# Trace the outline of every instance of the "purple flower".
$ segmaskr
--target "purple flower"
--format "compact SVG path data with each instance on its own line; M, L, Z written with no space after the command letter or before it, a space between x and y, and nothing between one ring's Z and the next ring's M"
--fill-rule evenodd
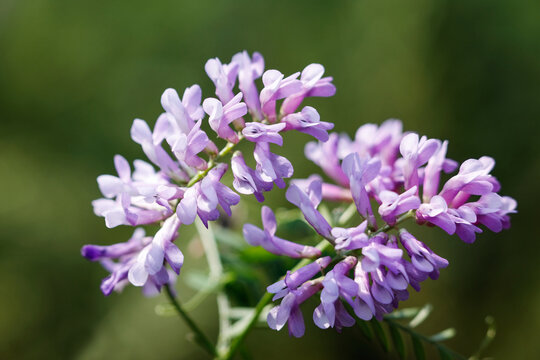
M283 144L283 140L279 132L285 128L286 124L282 123L277 124L269 125L253 122L250 122L246 124L246 127L242 131L242 133L246 139L252 142L259 143L273 143L282 146Z
M245 103L241 102L242 97L242 93L239 93L224 105L219 100L212 98L205 99L203 103L203 109L209 116L209 122L210 126L218 135L220 137L234 143L238 143L238 137L235 131L230 128L229 124L235 120L240 118L247 113L247 108Z
M322 181L316 177L303 184L305 188L301 189L296 182L290 185L286 193L287 200L297 206L302 212L306 220L316 231L318 233L325 238L333 241L332 228L323 216L317 211L317 207L321 201L322 197Z
M305 145L305 156L316 164L321 167L325 174L342 186L349 187L349 180L346 174L343 172L338 155L339 146L343 139L340 135L333 133L329 135L329 140L323 143L319 142L310 142Z
M437 195L432 197L429 203L421 204L416 213L417 220L421 221L428 221L433 224L439 227L451 235L455 233L456 229L456 226L452 218L448 213L448 207L443 197Z
M337 185L326 183L322 183L322 198L329 201L349 203L353 202L352 195L350 190Z
M173 215L165 221L162 227L158 230L151 243L144 248L137 256L134 263L130 268L128 274L128 278L131 283L136 286L143 286L146 282L149 275L166 277L166 270L164 267L164 259L178 275L183 264L183 253L171 242L178 236L178 229L181 224L179 218Z
M263 205L261 213L264 231L251 224L245 224L243 228L244 237L249 244L253 246L260 246L272 253L278 255L283 255L295 258L310 258L322 255L321 254L320 250L315 247L297 244L280 238L275 235L277 227L276 220L274 214L270 208Z
M178 165L161 146L161 143L165 135L166 131L162 129L169 127L165 116L161 116L157 120L153 134L145 120L135 119L131 128L131 136L134 141L142 146L143 151L150 161L159 167L165 174L174 179L182 181L188 181L189 177L184 171L180 169Z
M466 206L462 206L457 209L448 209L448 213L456 226L456 233L464 242L471 243L475 241L476 237L476 233L482 233L482 230L475 225L474 225L477 221L477 217L473 209Z
M356 312L359 304L358 294L359 290L356 282L347 276L350 271L357 263L357 259L353 256L349 256L340 262L330 271L326 274L322 283L324 288L321 292L321 304L314 310L313 319L316 325L322 329L334 327L339 331L343 327L349 327L355 324L355 320L347 312L340 300L340 296L351 305ZM358 312L357 316L361 316L366 315L362 312Z
M343 160L342 167L344 173L348 176L350 185L351 193L359 213L367 219L370 225L375 225L375 218L374 218L366 186L370 182L378 175L381 165L380 160L375 158L369 159L362 159L355 153L349 155Z
M174 233L169 239L163 239L163 233L158 232L154 238L150 237L146 237L143 229L139 228L134 231L132 237L126 242L108 246L86 245L80 250L83 256L92 261L100 261L104 268L112 273L102 281L101 288L102 292L106 295L110 295L113 290L120 291L128 282L129 274L132 268L138 265L138 259L142 256L139 254L153 254L156 261L155 256L159 256L160 250L163 254L163 259L165 259L178 274L183 261L183 256L179 249L170 242L175 235ZM148 296L153 295L152 289L159 291L160 287L167 283L173 283L175 278L170 276L167 271L163 266L163 260L161 260L161 264L157 270L158 264L154 261L151 274L147 274L145 279L139 279L141 282L136 286L144 286L143 293ZM168 218L165 223L169 229L172 218ZM113 259L119 259L116 263Z
M259 94L255 82L264 72L264 60L261 54L257 52L254 52L252 58L250 59L249 54L245 51L233 55L232 62L238 64L238 70L239 88L242 92L244 96L244 99L249 110L253 117L258 120L262 120L261 103L260 105Z
M397 193L390 191L383 191L379 193L379 197L382 202L378 211L384 221L390 225L394 225L398 216L410 210L416 209L420 206L421 202L417 195L417 187L413 185L413 187L399 195Z
M424 136L420 138L417 133L410 133L402 138L399 149L404 159L403 169L404 183L405 189L410 189L411 187L419 185L418 168L423 165L436 153L440 146L440 141L435 139L428 139Z
M429 201L433 196L437 194L440 180L440 172L443 171L447 173L453 172L458 166L457 162L446 158L446 156L448 141L444 141L437 152L430 158L425 168L423 187L423 194L422 194L424 202Z
M332 229L331 233L335 238L335 250L354 250L362 248L370 243L369 237L366 233L367 225L367 221L363 221L361 224L356 227L350 228L344 228L336 227Z
M188 165L199 170L203 170L206 169L207 165L206 161L198 156L197 155L206 148L210 141L206 133L200 129L202 120L199 120L192 128L188 134L179 134L176 138L174 144L172 144L171 149L179 160L184 162Z
M287 322L288 324L289 335L296 337L302 337L305 331L305 326L302 313L300 309L301 304L320 290L322 286L321 282L315 280L304 283L300 288L293 290L284 297L280 305L275 307L270 310L267 317L267 321L270 328L276 330L280 331Z
M216 94L222 103L227 103L233 99L234 95L232 90L236 82L236 78L238 73L239 64L235 62L231 62L230 64L222 64L218 58L208 59L205 65L205 71L216 87Z
M103 195L108 198L113 198L125 193L129 195L134 192L132 185L130 165L125 158L120 155L115 155L114 160L115 168L118 174L118 177L111 175L100 175L97 179L98 185Z
M292 114L285 116L282 120L287 126L284 130L296 130L310 135L322 142L326 142L329 138L328 131L334 127L334 123L324 122L320 122L320 116L316 110L312 107L306 105L301 112Z
M262 79L264 86L260 94L260 100L263 114L268 118L270 122L276 122L276 101L298 93L302 90L302 82L297 79L300 73L293 74L286 78L285 79L283 74L277 70L268 70L263 74Z
M423 243L412 236L409 232L402 228L399 233L400 242L406 250L411 260L413 267L420 272L430 274L430 276L438 276L438 269L447 267L449 262L445 259L437 255Z
M477 160L473 159L466 160L460 167L458 174L454 176L446 182L440 194L452 208L457 208L466 202L470 195L483 195L497 191L500 187L494 178L489 175L495 164L495 162L492 158L484 156Z
M462 208L467 207L474 211L477 217L477 222L485 226L493 232L501 232L507 223L509 218L507 214L516 212L517 201L509 197L502 197L495 193L491 193L482 196L478 201L465 204Z
M273 182L264 181L259 173L248 167L241 152L238 151L233 154L231 161L231 166L234 177L233 185L236 190L242 194L253 194L259 202L264 202L264 197L261 192L271 190L273 186Z
M181 101L178 94L173 88L166 89L162 94L161 101L162 106L166 112L166 118L171 126L171 127L167 132L188 134L195 124L195 122L202 119L204 115L201 105L202 93L201 89L198 84L193 86L186 88Z
M116 200L108 199L99 199L92 201L93 208L94 212L97 216L104 217L107 228L113 228L120 225L129 225L133 226L149 224L162 220L166 213L161 210L152 210L135 207L130 205L129 198L125 196L119 196Z
M275 294L272 301L282 298L306 282L313 278L316 274L320 273L330 264L332 259L328 256L325 256L293 272L288 271L284 279L277 282L267 287L267 292Z
M370 283L368 273L363 270L360 261L355 267L354 276L354 280L358 286L358 304L356 313L358 317L366 321L371 319L376 312L372 295L371 296Z
M86 245L81 248L81 255L91 261L99 261L105 259L112 259L117 258L137 252L141 250L151 241L152 237L145 237L145 230L142 228L136 228L132 236L128 241L108 246L90 245Z
M285 115L293 113L299 106L306 97L328 97L333 96L336 92L336 88L332 83L333 77L328 77L322 78L324 71L324 67L319 64L310 64L304 68L300 76L300 80L302 84L302 90L297 94L287 97L284 102L281 109L281 113Z
M254 154L255 159L257 163L257 172L261 179L266 182L274 182L280 188L284 188L286 185L283 178L290 178L293 174L293 168L291 163L284 157L275 154L270 151L268 143L261 142L256 144Z
M354 143L350 144L351 149L347 152L357 152L362 157L379 157L383 165L393 165L397 157L399 151L399 147L402 137L402 124L400 120L390 119L384 122L379 126L372 124L367 124L363 125L356 131Z
M186 190L182 199L177 206L177 215L182 224L188 225L194 222L197 214L205 226L208 226L208 221L213 221L219 219L219 211L217 210L218 204L230 217L231 213L231 206L237 204L240 200L240 196L220 182L228 167L227 164L221 163L208 172L204 179L194 185Z

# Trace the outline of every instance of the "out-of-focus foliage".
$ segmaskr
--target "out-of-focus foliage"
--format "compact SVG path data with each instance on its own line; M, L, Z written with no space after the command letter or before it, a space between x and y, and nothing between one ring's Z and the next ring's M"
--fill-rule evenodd
M351 133L364 122L380 122L389 117L402 118L407 129L450 141L449 156L462 162L468 156L492 155L497 161L494 173L504 185L503 193L515 197L520 205L511 230L500 234L481 234L474 245L467 245L434 229L415 230L417 235L451 262L438 281L425 283L423 293L413 295L407 306L418 306L430 301L436 310L420 330L428 335L450 325L459 331L447 344L465 354L474 352L485 331L484 317L491 313L497 320L499 333L487 353L500 358L539 358L540 347L536 339L540 326L540 271L536 263L540 246L532 230L536 222L540 160L538 143L540 112L540 2L531 0L507 1L239 1L128 1L4 0L0 3L0 184L2 199L0 206L0 359L153 359L195 359L203 355L185 337L186 329L176 317L156 317L154 307L165 299L144 299L138 290L130 287L124 294L103 298L98 285L105 272L78 256L81 245L88 243L106 244L129 237L131 229L106 229L102 220L92 215L90 201L99 196L95 176L113 171L112 156L119 152L131 160L143 156L138 146L129 140L130 123L135 116L153 122L160 111L160 94L167 86L179 89L199 82L208 97L213 95L203 69L204 60L216 56L226 61L238 50L261 51L269 68L278 67L291 74L311 62L321 62L334 78L339 91L333 99L315 99L323 120L336 122L336 130ZM245 345L260 360L301 353L306 358L342 358L344 354L385 357L383 352L360 339L360 328L345 330L343 336L309 326L304 339L290 339L284 331L255 330ZM317 169L302 157L306 135L289 133L283 153L295 164L296 177L305 177ZM205 270L200 250L191 230L184 229L178 245L187 253L186 270ZM230 226L239 228L246 219L258 224L260 206L251 198L234 211L238 218ZM214 335L216 312L210 297L193 314ZM255 249L244 249L241 256L265 263L264 255ZM282 190L268 196L273 206L286 206ZM180 281L180 299L186 300L195 292ZM301 228L294 227L298 237L308 237ZM249 268L244 282L233 283L249 286Z

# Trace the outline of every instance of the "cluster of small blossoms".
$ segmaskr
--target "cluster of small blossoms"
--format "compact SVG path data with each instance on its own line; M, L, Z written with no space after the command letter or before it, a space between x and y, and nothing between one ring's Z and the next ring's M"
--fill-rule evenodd
M317 247L299 245L275 236L276 224L272 211L266 207L262 208L263 230L250 224L244 225L244 235L248 243L261 246L272 253L297 258L313 258L317 260L293 272L289 271L283 279L269 286L267 290L275 295L274 300L282 299L280 304L271 309L267 318L270 328L280 330L287 322L290 335L301 337L305 330L300 305L313 295L320 293L320 303L313 312L314 324L323 329L334 327L339 331L356 323L346 307L349 307L359 319L368 320L374 317L378 319L397 308L399 301L407 300L409 284L415 291L420 291L420 283L428 278L438 279L440 269L448 266L448 261L434 253L429 247L400 225L406 218L415 218L417 223L439 227L450 235L455 234L468 243L474 242L477 233L482 233L481 226L495 232L510 227L509 214L516 212L516 200L499 195L500 184L490 173L495 164L492 158L469 159L462 163L457 173L440 187L441 173L450 173L458 169L458 163L446 157L448 142L419 136L414 133L403 133L401 121L389 120L380 125L366 124L357 130L354 141L345 135L332 133L327 141L307 143L305 150L306 157L315 162L335 184L325 182L316 174L305 180L293 180L286 194L287 199L301 210L306 220L316 232L332 245L334 257L324 256ZM333 227L317 209L322 200L353 203L362 220L360 224L351 228ZM376 202L380 220L378 224L373 206Z
M93 202L94 214L105 218L106 227L112 228L121 225L137 227L129 241L107 246L87 245L82 248L82 255L92 261L99 261L110 275L102 281L101 289L105 296L129 283L143 287L143 292L148 295L158 293L165 284L173 284L185 258L175 243L182 225L192 224L198 216L206 226L220 217L220 209L230 216L232 207L240 202L240 196L220 181L230 166L223 159L241 139L245 139L254 143L255 169L248 167L241 152L237 151L232 156L233 189L242 194L253 194L260 202L264 201L263 193L272 189L274 184L281 188L285 187L284 178L292 177L293 167L287 159L271 152L270 144L283 145L282 133L293 129L308 134L321 141L326 141L334 124L321 121L318 112L309 105L298 111L305 97L328 97L334 95L336 90L331 77L323 77L324 69L322 65L312 63L299 72L286 77L277 70L264 70L264 59L258 52L251 56L245 51L233 56L230 64L223 64L218 58L207 60L205 71L215 85L216 98L202 99L201 88L197 85L186 88L181 99L174 89L165 90L160 100L164 111L158 118L152 130L144 120L135 119L131 128L131 138L142 147L143 152L151 163L141 160L133 161L133 173L127 160L119 155L115 155L114 162L118 176L102 175L96 180L104 197ZM209 126L225 144L221 151L201 126L206 117ZM160 227L153 237L147 236L140 226L159 223ZM263 89L258 92L256 80L262 77ZM278 100L282 104L278 113ZM244 119L249 114L251 121Z

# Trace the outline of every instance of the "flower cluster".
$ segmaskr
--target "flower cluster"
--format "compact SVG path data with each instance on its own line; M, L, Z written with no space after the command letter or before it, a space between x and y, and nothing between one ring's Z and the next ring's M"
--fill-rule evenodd
M286 76L277 70L264 70L264 58L257 52L251 56L245 51L233 56L231 63L223 64L218 58L207 60L205 71L214 84L217 98L202 99L201 88L197 85L185 88L182 99L174 88L165 90L160 100L164 111L158 118L152 130L144 120L135 119L131 128L131 138L140 145L149 162L138 160L133 161L133 171L125 158L117 154L114 159L117 175L102 175L96 180L104 197L93 202L94 214L105 218L106 226L110 228L122 225L137 227L152 224L160 224L160 229L153 236L146 236L143 228L137 228L129 241L108 246L87 245L82 248L82 255L92 261L99 261L110 274L102 283L101 288L105 295L123 288L128 282L136 286L142 286L145 294L158 293L163 285L173 283L183 264L183 254L175 243L182 225L192 224L198 217L206 226L220 217L220 210L231 216L231 207L239 203L241 196L220 181L230 166L223 160L243 138L254 143L255 169L248 167L242 153L238 151L233 154L230 164L234 178L233 187L240 194L254 194L259 201L264 201L263 193L272 189L274 184L285 188L284 178L292 177L293 167L287 159L272 152L269 144L283 145L282 133L293 130L308 134L321 141L326 141L333 124L321 121L318 113L314 108L307 106L297 111L305 97L330 97L336 92L331 77L323 77L324 67L318 64L309 65L299 72ZM216 135L214 140L203 128L205 120ZM288 255L306 256L310 251L294 250ZM255 80L262 77L262 87L260 93ZM272 236L268 230L259 240L263 241ZM225 145L220 151L215 142L220 142ZM282 243L276 239L274 246L279 249ZM278 100L282 104L278 112Z
M448 266L448 261L434 253L426 244L416 238L400 224L405 220L413 217L418 224L437 226L449 234L454 234L470 244L482 230L480 225L496 233L510 226L509 214L516 212L516 200L499 195L500 185L496 178L490 174L495 162L490 156L467 160L461 164L457 173L440 186L442 173L451 173L458 168L458 163L446 157L448 142L419 136L414 133L403 133L401 121L389 120L380 125L368 124L359 127L354 139L333 132L326 141L308 143L305 149L306 157L316 163L335 184L325 182L316 174L305 180L293 180L286 193L287 199L300 209L306 220L320 236L333 246L333 257L325 256L319 248L299 245L275 236L275 223L272 211L263 207L263 230L249 224L244 226L244 234L248 243L261 246L274 254L317 259L311 263L295 271L287 273L284 279L268 287L268 291L275 294L274 300L281 299L281 303L270 310L267 320L270 327L279 330L287 323L290 335L298 337L304 334L304 322L298 306L312 296L320 292L320 304L313 312L314 324L323 329L333 327L338 330L356 323L346 307L349 307L359 319L368 320L374 317L378 319L397 308L399 302L407 299L409 284L415 291L420 291L420 283L428 278L438 279L440 269ZM318 208L322 200L351 203L361 218L358 225L351 227L339 227L347 224L331 225L331 221L323 216Z

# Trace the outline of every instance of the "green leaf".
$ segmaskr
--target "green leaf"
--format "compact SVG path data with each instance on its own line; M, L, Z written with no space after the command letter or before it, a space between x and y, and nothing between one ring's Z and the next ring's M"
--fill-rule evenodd
M439 354L441 360L453 360L453 357L444 347L438 346L437 347Z
M395 327L390 324L389 323L389 328L392 340L395 348L400 358L403 359L405 358L405 345L403 339L399 330Z
M189 271L184 275L184 279L189 287L190 287L196 290L202 290L208 288L210 281L210 280L207 274L200 271Z
M372 338L373 340L373 333L367 324L367 322L362 320L358 320L357 323L360 329L366 337L367 338L371 340Z
M389 314L385 315L385 318L394 319L407 319L415 317L419 312L421 309L417 307L413 307L415 308L406 308L398 310L395 311Z
M174 306L168 303L163 303L165 304L160 304L156 305L155 309L155 313L159 316L167 317L176 316L178 315Z
M456 330L453 328L449 328L429 337L429 339L435 342L440 342L453 338L456 334Z
M417 360L425 360L425 354L424 349L422 343L419 338L411 334L411 337L414 353Z
M429 315L433 309L432 305L430 304L426 304L410 322L408 327L414 328L422 323Z
M371 322L374 332L377 338L380 342L384 350L384 351L388 352L390 348L388 340L383 328L379 322L375 319L374 318Z
M238 233L222 227L215 226L214 234L216 241L220 243L231 247L235 249L239 249L240 250L246 248L248 245L244 238Z

